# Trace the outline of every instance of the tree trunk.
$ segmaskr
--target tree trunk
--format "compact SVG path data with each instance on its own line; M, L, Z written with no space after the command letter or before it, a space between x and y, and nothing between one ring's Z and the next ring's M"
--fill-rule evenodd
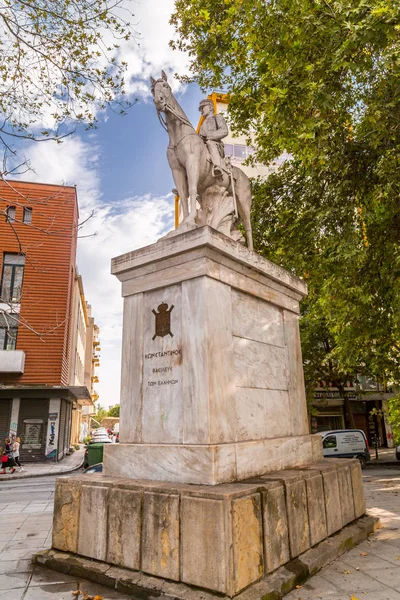
M341 389L341 394L342 392L344 400L345 418L345 423L347 428L354 429L356 428L355 423L354 417L352 409L350 400L347 395L347 393L342 390Z

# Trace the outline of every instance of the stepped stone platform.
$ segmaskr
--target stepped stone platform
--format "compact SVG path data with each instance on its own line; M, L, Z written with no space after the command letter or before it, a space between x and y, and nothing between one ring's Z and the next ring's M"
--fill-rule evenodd
M145 481L108 477L99 474L67 478L57 481L53 530L53 550L95 560L95 573L103 563L104 572L113 566L132 571L133 580L140 574L143 588L150 590L154 578L177 583L175 597L183 599L185 587L203 588L211 593L234 597L253 584L263 580L339 531L365 514L365 501L359 460L330 460L317 462L306 468L285 470L240 482L211 486ZM368 520L358 526L364 531L370 530L373 524Z

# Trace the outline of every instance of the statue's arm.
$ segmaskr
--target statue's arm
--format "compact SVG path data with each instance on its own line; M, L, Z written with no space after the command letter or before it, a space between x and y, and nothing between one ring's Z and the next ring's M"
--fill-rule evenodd
M217 128L215 131L209 132L213 135L209 135L209 139L211 139L215 141L219 141L226 137L228 134L228 127L226 122L224 118L221 114L218 114L214 116L216 122Z

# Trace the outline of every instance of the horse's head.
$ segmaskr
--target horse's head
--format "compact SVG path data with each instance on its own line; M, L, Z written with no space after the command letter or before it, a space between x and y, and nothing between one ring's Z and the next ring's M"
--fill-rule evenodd
M163 70L161 73L161 78L156 80L152 77L150 78L151 82L151 89L153 96L155 105L157 110L163 112L167 105L172 94L171 88L167 80L167 76Z

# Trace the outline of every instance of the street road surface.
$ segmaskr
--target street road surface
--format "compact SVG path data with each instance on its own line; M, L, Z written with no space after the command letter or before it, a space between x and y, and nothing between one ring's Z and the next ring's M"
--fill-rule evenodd
M56 476L50 476L44 477L21 479L13 481L9 480L2 482L0 478L0 504L4 504L16 502L21 503L26 502L27 504L31 502L47 504L54 499L54 495Z

